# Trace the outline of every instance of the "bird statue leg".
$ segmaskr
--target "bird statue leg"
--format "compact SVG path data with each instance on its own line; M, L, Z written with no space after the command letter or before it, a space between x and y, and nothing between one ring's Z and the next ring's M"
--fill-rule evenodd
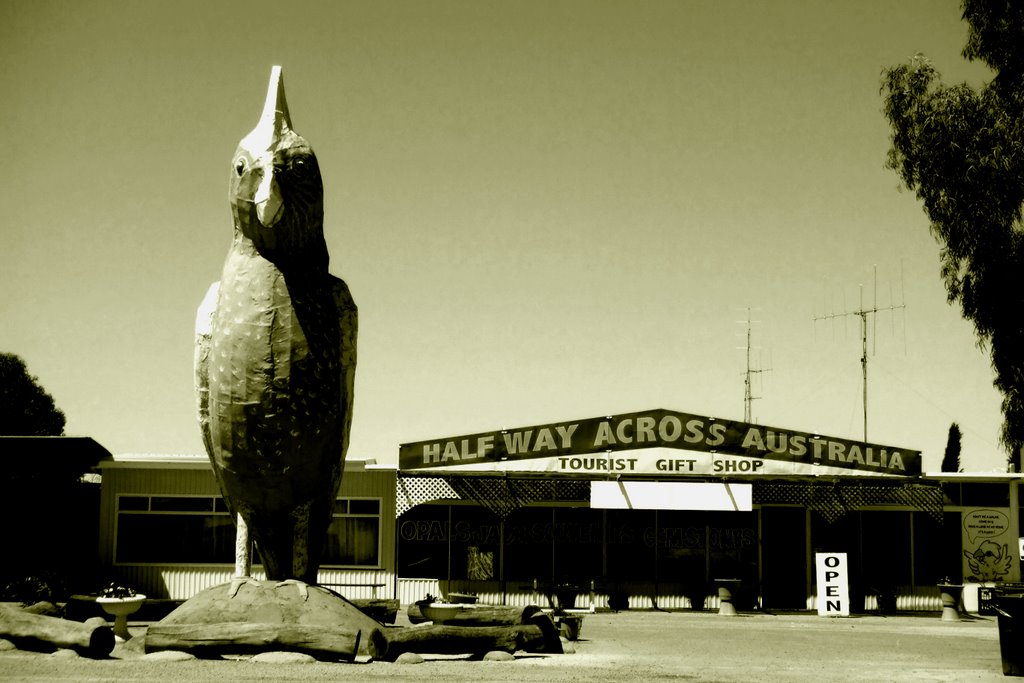
M243 584L255 581L251 575L251 545L248 526L241 513L236 513L235 569L235 574L230 583L228 590L228 598L234 598Z
M309 569L309 522L311 503L307 502L297 507L291 514L294 520L293 533L293 550L292 561L293 575L299 577L306 577ZM312 580L316 582L315 575Z
M235 570L235 578L249 578L251 575L251 546L249 537L248 526L240 512L236 516Z

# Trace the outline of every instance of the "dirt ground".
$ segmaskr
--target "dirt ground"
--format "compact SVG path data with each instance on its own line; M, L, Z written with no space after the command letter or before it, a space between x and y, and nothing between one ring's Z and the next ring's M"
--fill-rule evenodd
M622 681L686 680L693 681L1001 681L1002 673L996 618L966 618L958 622L943 622L937 613L885 617L873 615L826 619L807 614L776 615L757 613L728 617L709 612L631 611L586 615L575 653L562 655L517 654L513 662L476 661L460 657L428 656L420 665L379 662L288 664L257 663L247 659L174 662L144 660L130 647L119 643L110 659L95 661L58 653L0 652L0 681L231 681L346 680L515 682ZM145 624L135 624L131 633L144 634Z

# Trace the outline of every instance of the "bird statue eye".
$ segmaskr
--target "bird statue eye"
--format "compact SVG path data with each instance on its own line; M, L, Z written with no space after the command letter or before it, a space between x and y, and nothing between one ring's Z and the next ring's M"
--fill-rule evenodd
M235 161L234 165L234 169L237 175L237 176L241 177L246 170L247 166L245 159L240 157Z
M306 160L301 158L297 158L292 161L291 166L291 170L295 173L301 175L305 173L308 169Z

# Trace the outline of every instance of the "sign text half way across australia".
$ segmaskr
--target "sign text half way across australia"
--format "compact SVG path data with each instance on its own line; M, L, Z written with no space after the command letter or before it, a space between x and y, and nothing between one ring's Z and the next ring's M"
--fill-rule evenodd
M408 443L400 447L399 469L464 472L555 472L577 474L628 474L669 476L816 474L916 476L921 473L921 456L919 451L779 428L663 410L593 418Z

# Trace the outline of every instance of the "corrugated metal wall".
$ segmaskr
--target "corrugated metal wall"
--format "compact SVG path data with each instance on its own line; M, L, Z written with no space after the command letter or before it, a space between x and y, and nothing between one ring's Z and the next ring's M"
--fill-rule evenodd
M213 566L120 565L114 568L117 577L152 598L187 599L204 589L230 581L233 577L234 567L229 565ZM392 598L393 574L380 570L342 570L322 569L319 575L319 583L351 599ZM261 570L253 569L254 578L260 580L266 578Z
M101 561L110 576L130 585L151 598L186 599L206 588L230 581L234 571L233 565L114 565L116 527L117 494L180 495L220 495L213 472L209 468L135 467L113 467L104 469L100 509L100 534ZM389 598L395 596L395 472L386 470L368 471L346 471L338 497L381 498L380 567L368 569L320 568L319 582L352 599ZM254 578L264 578L258 567L254 567Z
M401 605L405 606L426 598L428 594L433 597L437 597L441 596L440 580L427 578L398 578L398 592L396 597L399 599Z
M921 611L942 611L942 604L940 592L937 586L916 586L905 585L896 587L896 611L916 612ZM878 602L875 595L867 595L864 599L863 609L869 612L878 611ZM817 611L817 596L813 589L807 600L807 610Z

